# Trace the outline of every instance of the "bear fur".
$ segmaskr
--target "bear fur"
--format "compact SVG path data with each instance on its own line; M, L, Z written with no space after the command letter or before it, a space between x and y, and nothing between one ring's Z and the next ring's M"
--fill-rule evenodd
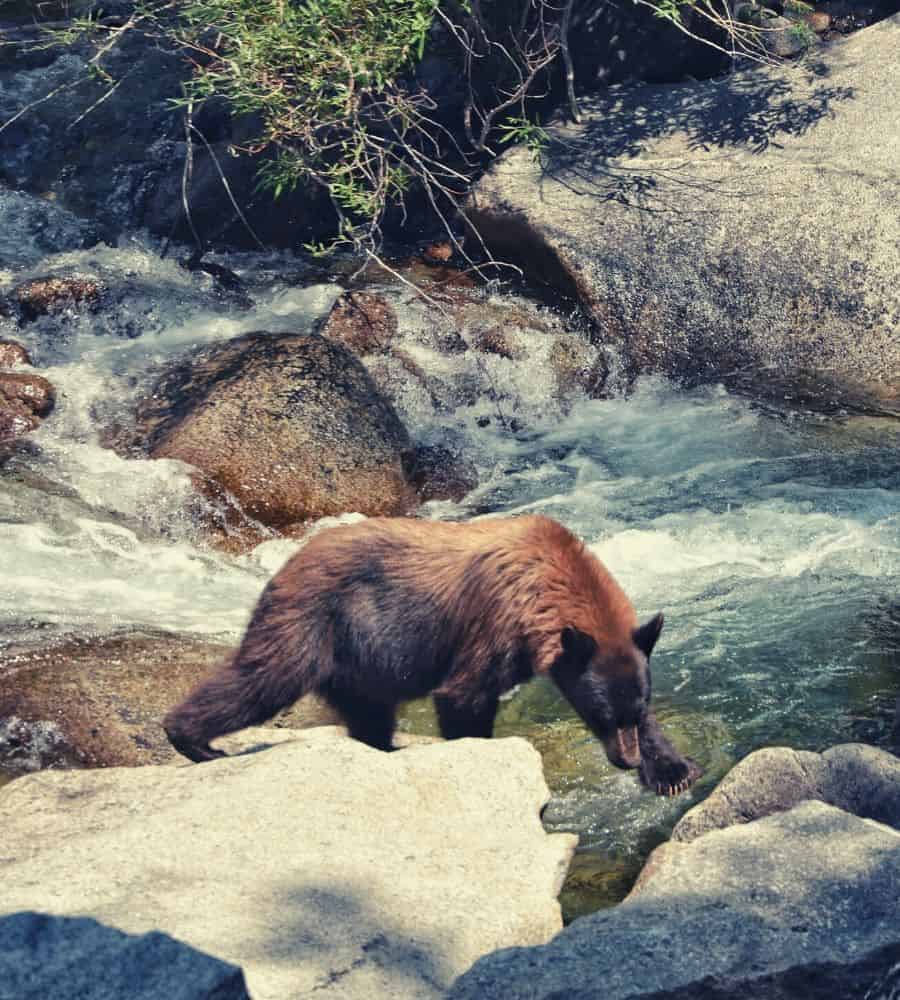
M432 692L442 733L447 738L491 736L500 695L537 674L549 675L603 744L613 765L639 769L641 780L659 794L674 795L691 786L701 769L676 751L661 732L649 706L651 685L648 659L662 627L662 614L640 627L631 603L606 568L565 527L541 515L452 523L396 518L375 518L321 532L288 561L265 588L235 656L168 714L162 723L175 749L196 762L223 756L210 746L211 739L267 720L305 694L317 692L344 718L351 736L381 750L391 750L397 704Z

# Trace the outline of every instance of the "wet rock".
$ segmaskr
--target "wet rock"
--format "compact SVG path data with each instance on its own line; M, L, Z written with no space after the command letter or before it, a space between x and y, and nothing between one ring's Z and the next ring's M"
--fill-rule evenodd
M126 934L89 917L58 917L45 913L27 911L0 918L0 1000L36 1000L43 997L59 1000L118 1000L126 996L133 1000L250 1000L241 970L155 930L135 936Z
M31 365L31 359L29 354L25 347L15 341L5 340L0 340L0 369L7 369L16 367L22 365Z
M423 502L433 500L450 500L457 502L478 485L477 468L457 451L441 446L419 445L407 460L408 473Z
M45 416L52 410L55 400L55 390L48 380L36 374L21 372L0 372L0 442L8 442L37 428Z
M606 361L596 348L580 337L568 333L556 337L551 348L549 361L556 375L557 391L561 396L568 396L575 392L582 392L592 398L599 398L603 393L609 372Z
M556 895L573 848L572 834L546 835L538 815L548 796L537 753L522 739L469 740L410 747L387 755L347 738L332 727L285 737L273 732L277 745L260 748L270 731L255 731L242 741L251 752L209 764L67 773L48 771L12 782L0 792L2 913L27 909L91 917L132 935L155 929L243 969L250 995L275 1000L306 996L439 998L456 976L489 949L544 942L562 926Z
M95 246L99 238L98 230L93 222L76 216L51 200L40 198L24 192L0 188L0 260L16 262L19 266L33 266L49 254ZM4 149L1 142L5 133L0 138L0 150Z
M138 632L88 639L69 639L45 646L9 647L0 651L0 772L17 775L52 767L136 766L171 761L177 758L158 722L161 717L231 652L229 646L171 636ZM307 698L278 717L277 724L296 729L333 721L335 716L320 703Z
M793 810L706 834L689 844L669 843L655 850L634 892L619 907L578 919L545 947L508 949L482 959L451 988L450 1000L549 1000L560 996L572 1000L745 1000L805 1000L865 996L893 972L900 959L900 926L896 920L900 880L900 832L818 802L804 802Z
M390 303L381 295L365 291L351 291L343 294L334 304L319 330L320 335L344 346L359 356L383 352L389 347L397 332L398 324L396 313Z
M18 117L0 135L0 179L17 188L51 194L67 209L94 220L93 229L112 242L127 229L145 227L163 237L195 243L194 232L205 242L257 247L257 240L294 248L309 239L320 238L335 222L324 198L301 188L277 200L258 190L258 163L253 156L233 156L230 149L243 145L254 136L255 123L246 117L233 119L213 100L198 110L193 123L207 141L193 141L191 179L187 193L190 223L182 205L182 176L188 151L182 112L173 103L190 68L181 55L160 46L154 32L144 36L139 27L125 33L103 58L107 78L91 72L89 48L80 44L54 51L37 66L24 59L0 68L0 121L7 121L31 103L29 114ZM34 38L10 39L9 49L27 48ZM233 203L239 204L252 229L242 220ZM55 90L53 99L41 100Z
M43 315L67 312L76 312L82 309L92 310L97 307L104 289L101 283L95 278L84 276L58 277L48 276L29 280L14 289L10 297L24 322L32 321Z
M900 65L894 56L900 35L899 15L824 49L817 65L804 74L784 66L751 68L714 83L639 87L583 101L583 124L557 127L542 165L533 163L529 150L515 149L501 157L477 185L469 207L471 219L499 257L521 264L532 279L581 304L603 342L621 351L630 372L661 372L691 381L721 381L746 391L817 408L900 414L900 232L896 214L883 211L900 192L900 135L893 127Z
M474 347L483 353L492 354L510 360L521 360L525 355L525 351L521 344L517 343L514 336L498 327L493 327L474 331Z
M900 760L887 752L862 744L847 744L834 747L821 754L784 748L764 748L749 755L734 767L706 800L686 813L673 830L672 841L687 843L713 830L751 821L789 809L806 800L817 800L862 817L872 819L900 829Z
M406 431L389 402L382 397L359 360L344 347L318 335L270 334L257 332L211 346L173 365L140 405L137 418L139 432L152 458L175 458L195 466L233 496L248 515L273 528L351 511L372 515L404 513L416 505L416 496L402 469L402 454L412 446Z

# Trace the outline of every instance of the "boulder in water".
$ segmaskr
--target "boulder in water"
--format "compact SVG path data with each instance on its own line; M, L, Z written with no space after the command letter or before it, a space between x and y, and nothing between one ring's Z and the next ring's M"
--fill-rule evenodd
M780 747L761 749L744 758L726 776L708 798L685 814L674 828L671 840L686 844L713 830L751 821L789 809L806 800L817 800L862 817L872 819L900 829L900 760L887 752L862 744L845 744L817 753Z
M55 390L48 380L36 374L23 372L0 372L0 442L9 441L37 428L45 416L52 410L55 400Z
M556 127L542 165L524 147L502 155L477 185L470 203L470 218L498 256L521 264L529 275L579 303L593 321L600 340L620 349L631 373L661 372L691 380L714 380L796 404L900 414L900 221L891 207L900 200L900 132L894 127L900 74L900 14L832 45L807 67L756 67L717 81L616 90L584 102L582 124Z
M9 298L24 323L44 315L95 309L99 303L104 288L97 279L87 276L77 276L65 277L47 276L32 279L16 287Z
M50 767L134 766L172 761L177 758L158 721L231 652L229 646L168 635L134 632L84 640L68 639L43 646L5 647L0 655L0 771L17 776ZM305 699L278 717L280 724L296 729L334 721L334 715L316 700Z
M9 369L17 367L21 365L31 365L31 358L26 348L22 345L15 341L9 340L0 340L0 369Z
M279 527L347 512L381 515L403 514L417 505L417 496L404 471L403 457L411 448L410 438L391 404L381 395L361 362L344 347L319 335L275 334L255 332L206 348L179 363L165 373L138 409L138 428L152 457L178 459L195 466L237 499L244 511L264 524Z
M321 335L344 346L359 356L386 351L397 332L398 324L396 313L390 303L381 295L366 291L349 291L338 298L319 329Z
M900 831L817 801L807 800L784 812L706 832L687 843L674 840L654 850L630 896L618 907L580 918L544 947L507 949L481 959L450 990L450 1000L548 1000L563 996L570 1000L747 1000L809 1000L820 997L894 997L900 960L900 925L897 920L897 901L900 896ZM896 803L900 797L900 772L884 767L877 781ZM854 748L836 748L843 767L863 760ZM864 760L854 771L869 785L872 761ZM745 785L750 815L754 811L755 790ZM732 798L733 816L741 818L743 800ZM836 783L850 791L843 778Z

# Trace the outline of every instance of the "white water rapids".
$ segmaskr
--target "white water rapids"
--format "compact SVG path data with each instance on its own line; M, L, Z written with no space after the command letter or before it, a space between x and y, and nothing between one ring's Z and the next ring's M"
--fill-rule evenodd
M559 394L547 347L566 322L519 298L488 297L484 307L503 315L526 349L523 359L440 351L434 338L454 325L403 287L388 290L400 315L402 346L433 381L427 386L382 359L375 362L414 438L458 445L478 467L481 485L460 504L432 503L423 516L453 518L536 511L558 518L584 538L620 579L644 618L662 609L668 619L653 665L655 700L676 741L708 769L708 784L738 757L763 744L818 748L849 739L884 741L900 677L896 603L900 586L900 432L883 422L845 421L764 409L715 387L683 391L661 378L643 378L628 396L596 401ZM93 317L0 331L21 341L58 392L58 408L33 437L35 447L0 468L0 644L62 633L91 634L142 626L236 642L265 581L298 544L274 539L245 556L231 557L203 547L195 520L196 504L184 466L168 461L124 460L99 444L99 426L126 412L147 385L154 367L192 346L253 330L308 331L341 291L336 283L294 287L277 268L250 288L255 305L246 311L191 304L197 280L137 239L129 247L72 252L4 272L4 287L49 269L104 273L142 288L132 319L143 335L128 340L100 331ZM498 731L528 735L542 751L555 795L546 817L551 826L579 831L586 854L625 864L642 854L692 800L661 801L639 788L633 776L615 771L551 686L536 681L505 703ZM425 709L412 707L405 725L428 728Z

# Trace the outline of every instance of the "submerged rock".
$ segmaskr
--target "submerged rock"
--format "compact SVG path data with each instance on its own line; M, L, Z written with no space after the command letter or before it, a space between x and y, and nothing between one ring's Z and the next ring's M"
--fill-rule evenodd
M177 757L158 721L231 652L229 646L167 635L137 632L83 640L71 639L41 647L7 648L0 652L0 770L16 775L53 767L133 766L171 761ZM279 716L278 724L297 728L332 721L335 717L319 703L308 699Z
M804 1000L878 996L900 961L900 922L897 918L897 901L900 896L900 832L818 802L807 801L788 812L706 834L688 844L666 843L653 853L634 891L621 906L577 920L545 947L510 949L485 957L455 983L450 1000L552 1000L641 1000Z
M622 350L631 372L663 372L693 380L720 380L752 392L820 407L900 413L900 223L889 207L900 199L900 134L894 127L900 72L900 15L828 47L817 62L803 68L757 67L716 82L622 89L584 103L584 124L556 127L542 164L535 163L528 149L514 149L499 159L474 190L469 216L498 255L522 265L529 275L581 304L603 341Z
M55 917L45 913L27 911L0 918L0 1000L119 1000L127 996L131 1000L250 1000L241 969L197 950L157 931L130 936L89 917Z
M0 371L0 443L12 440L37 428L53 408L55 401L55 389L48 380L34 373Z
M245 512L266 525L278 527L346 512L358 512L371 515L404 514L418 503L404 472L403 456L411 447L409 436L392 406L378 391L362 363L345 348L318 335L272 334L257 331L211 346L176 364L164 375L138 409L138 428L152 458L175 458L195 466L236 498Z
M465 740L381 753L327 728L309 731L279 745L205 765L41 774L19 779L0 791L2 912L31 909L93 917L131 935L157 929L244 970L250 995L265 1000L305 996L437 998L474 959L491 949L546 941L561 925L557 894L576 838L545 833L538 817L548 795L537 754L524 740Z

